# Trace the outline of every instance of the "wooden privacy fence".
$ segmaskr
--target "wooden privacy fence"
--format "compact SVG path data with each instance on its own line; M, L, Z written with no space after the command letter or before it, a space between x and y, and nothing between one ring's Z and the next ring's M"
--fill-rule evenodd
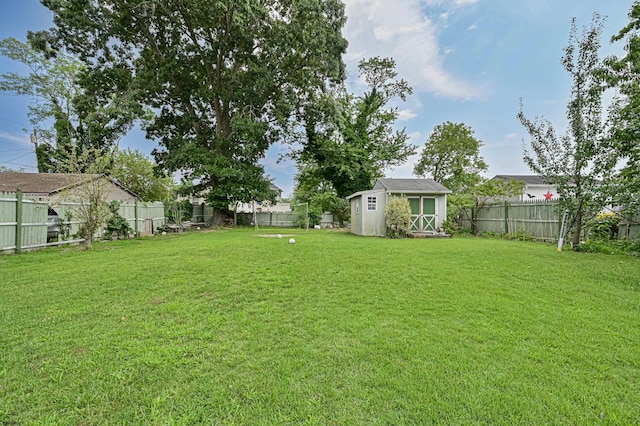
M264 212L256 213L256 218L258 226L282 227L286 228L302 226L303 228L306 224L306 217L304 212L293 212ZM323 228L333 227L335 226L333 214L329 213L323 213L321 217L319 225ZM238 223L247 224L253 224L253 213L238 213Z
M474 209L463 209L459 219L460 228L471 230L478 233L489 232L513 235L521 233L525 233L544 240L558 240L561 220L559 216L557 202L508 202L490 205ZM472 228L475 221L475 230Z
M256 214L256 218L258 226L287 227L291 227L298 226L298 223L300 215L296 212L278 213L280 212L261 212ZM253 213L238 213L238 223L253 224Z
M625 239L625 238L633 240L634 239L640 238L640 215L633 217L627 217L623 215L620 222L618 226L618 238L621 239Z
M139 202L137 203L122 203L119 207L119 214L128 221L127 222L136 235L148 235L153 234L158 227L164 227L166 220L164 214L164 204L161 202L145 203ZM74 216L74 211L81 203L77 202L63 201L57 201L53 207L64 224L69 225L69 236L78 233L81 223ZM99 230L99 235L103 235L105 229ZM69 220L67 214L71 212L71 219Z
M19 252L23 249L46 244L47 240L47 218L48 206L46 202L42 202L23 199L23 194L20 192L14 193L0 192L0 251L9 250Z
M30 249L52 245L47 243L47 221L49 204L45 201L35 201L24 198L22 192L0 192L0 252L7 251L19 252L24 249ZM157 228L165 226L164 206L162 202L144 203L124 203L120 205L119 212L121 216L125 218L133 230L140 235L148 235L153 233ZM64 226L68 225L68 235L72 236L78 233L81 223L72 215L79 202L57 201L53 206ZM98 232L99 237L104 234L103 229ZM71 219L66 215L71 211ZM77 242L82 240L74 240L66 242Z

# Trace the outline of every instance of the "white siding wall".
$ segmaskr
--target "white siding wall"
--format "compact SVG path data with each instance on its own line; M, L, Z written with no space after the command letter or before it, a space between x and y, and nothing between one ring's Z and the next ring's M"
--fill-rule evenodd
M544 194L549 193L553 194L553 197L551 199L557 200L559 198L557 192L557 188L553 185L536 185L532 186L529 186L524 189L523 193L520 198L520 201L542 201L546 199ZM534 196L530 198L527 194Z
M363 220L362 231L362 235L367 236L384 236L386 233L385 217L386 199L386 194L384 190L372 190L363 193L362 200L361 212ZM375 204L375 210L371 210L369 209ZM375 203L371 203L368 200L375 200Z

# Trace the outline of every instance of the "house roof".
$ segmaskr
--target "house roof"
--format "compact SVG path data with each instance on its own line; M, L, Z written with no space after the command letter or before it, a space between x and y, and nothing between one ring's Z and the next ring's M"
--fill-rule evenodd
M494 180L510 180L523 181L527 186L536 185L548 185L541 176L537 175L497 175L491 179Z
M374 186L374 189L384 189L390 192L411 193L447 194L453 192L433 179L411 178L403 178L399 179L393 178L382 178L377 180Z
M382 190L388 192L406 194L424 194L439 195L452 193L452 191L435 181L431 179L409 178L405 179L391 178L382 178L377 180L372 190L357 192L345 198L348 199L347 200L370 192Z
M279 187L272 183L270 183L270 190L280 193L282 193L282 189L279 188Z
M39 173L0 172L0 191L5 191L12 192L19 189L24 193L41 196L48 196L63 191L104 176L100 174L87 174ZM137 198L141 197L121 185L118 181L107 177L111 182Z

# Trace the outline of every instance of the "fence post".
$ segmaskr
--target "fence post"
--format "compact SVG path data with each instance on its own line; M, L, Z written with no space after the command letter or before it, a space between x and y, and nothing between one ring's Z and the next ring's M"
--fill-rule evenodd
M139 236L138 229L138 203L137 199L135 200L134 201L134 214L135 218L134 229L135 237L137 237Z
M508 225L509 211L509 205L507 201L505 201L504 206L504 233L507 234L509 233Z
M16 220L15 243L15 252L20 254L22 247L22 228L23 196L22 191L18 188L16 192Z
M472 206L471 209L471 230L472 234L476 234L477 232L477 228L475 218L475 207Z

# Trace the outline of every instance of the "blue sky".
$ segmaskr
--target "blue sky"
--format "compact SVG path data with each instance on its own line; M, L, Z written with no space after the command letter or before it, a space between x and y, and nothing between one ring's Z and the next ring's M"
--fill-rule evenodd
M522 159L522 141L528 137L516 118L521 97L527 117L543 115L561 129L566 125L565 108L571 82L560 64L562 49L567 43L571 18L576 16L579 26L589 25L594 11L607 17L603 38L602 55L621 54L622 44L609 44L610 37L628 23L627 14L633 2L614 0L345 0L348 23L343 31L350 44L345 60L355 88L356 63L362 58L378 56L395 58L400 76L412 85L415 94L398 107L402 115L397 127L405 127L413 142L421 148L435 126L446 121L465 123L474 129L476 137L484 143L480 153L489 165L488 177L498 174L530 174ZM35 171L35 156L27 132L30 128L26 113L30 99L0 94L0 165ZM24 41L28 30L46 29L51 26L51 14L36 0L0 0L0 38L14 37ZM267 171L286 196L292 192L296 170L292 162L276 162L282 146L274 145L263 162ZM123 139L120 145L149 153L157 145L138 130ZM386 172L388 177L411 177L417 154L404 165ZM0 73L25 71L19 65L0 57Z

